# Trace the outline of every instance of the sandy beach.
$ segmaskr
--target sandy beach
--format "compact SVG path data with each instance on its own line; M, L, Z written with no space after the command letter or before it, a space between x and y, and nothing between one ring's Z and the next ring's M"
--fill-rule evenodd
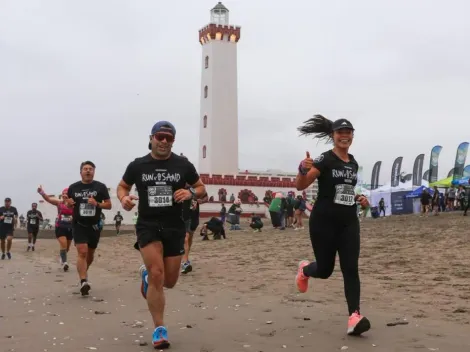
M372 329L361 338L346 336L347 313L339 262L330 280L311 280L309 292L302 294L296 293L294 278L299 259L314 259L307 231L273 230L267 222L262 233L254 233L248 230L228 232L226 241L202 241L197 233L192 252L193 272L181 277L176 287L167 291L166 322L173 351L247 351L361 351L470 351L470 251L469 218L457 213L433 217L399 216L376 220L367 219L361 223L362 247L360 265L362 288L362 313L371 320ZM56 240L39 238L36 252L27 252L25 239L16 239L13 248L13 260L0 261L0 275L2 282L2 304L0 309L1 351L94 351L111 352L152 351L150 336L153 327L144 301L140 295L137 270L141 263L138 252L132 248L135 239L132 234L102 238L89 278L92 286L90 297L84 299L78 294L77 277L74 264L68 274L59 270ZM75 263L75 254L72 250L69 262Z

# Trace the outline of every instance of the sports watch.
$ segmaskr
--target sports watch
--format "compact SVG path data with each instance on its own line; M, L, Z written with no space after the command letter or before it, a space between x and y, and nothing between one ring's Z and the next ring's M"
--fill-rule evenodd
M195 189L191 187L192 188L189 188L190 193L192 194L192 198L195 199L196 197L196 193Z

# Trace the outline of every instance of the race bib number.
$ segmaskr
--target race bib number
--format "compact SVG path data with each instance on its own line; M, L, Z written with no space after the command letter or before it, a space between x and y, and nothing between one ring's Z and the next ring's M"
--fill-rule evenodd
M72 221L72 216L61 216L61 221L64 222L68 223Z
M336 189L334 199L334 203L347 206L351 206L355 204L355 196L354 187L351 185L342 184L334 186Z
M7 224L12 224L13 220L13 218L11 217L5 217L4 219L4 223Z
M35 225L36 223L36 219L30 219L30 223L31 225Z
M167 185L163 186L149 186L147 190L148 190L148 203L149 207L171 207L173 204L173 196L172 187Z
M96 212L96 207L90 204L85 203L81 203L80 206L79 212L80 216L85 217L91 217L95 216Z

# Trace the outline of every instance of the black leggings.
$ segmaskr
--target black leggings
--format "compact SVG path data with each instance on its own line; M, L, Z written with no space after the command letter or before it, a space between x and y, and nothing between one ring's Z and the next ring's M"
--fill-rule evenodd
M383 212L384 216L386 216L385 208L383 207L379 207L379 217L382 212Z
M303 269L305 276L316 278L326 279L330 277L334 269L336 256L336 252L338 252L340 261L340 265L344 281L344 289L349 312L349 315L360 310L360 282L358 268L358 264L360 249L360 229L359 222L357 218L352 219L348 224L343 224L333 221L328 222L311 216L310 221L310 235L316 262L312 262Z

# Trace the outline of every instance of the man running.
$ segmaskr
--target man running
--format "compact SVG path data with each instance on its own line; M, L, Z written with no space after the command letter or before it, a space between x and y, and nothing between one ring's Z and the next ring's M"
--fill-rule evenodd
M368 206L368 201L364 196L355 194L355 188L357 181L358 164L352 155L348 152L354 136L354 129L351 123L345 119L340 119L333 122L320 115L306 121L305 125L299 128L302 135L316 134L316 138L324 138L334 143L333 149L323 153L312 161L308 152L305 159L301 162L296 180L296 188L300 191L305 189L318 179L318 197L310 217L309 225L311 242L315 256L317 262L300 261L296 279L297 289L303 293L307 291L309 278L315 278L328 279L333 272L335 264L336 252L339 253L340 264L343 275L345 292L349 315L347 334L352 335L360 335L370 329L370 323L368 319L360 314L360 282L358 270L358 264L360 249L360 227L357 215L356 202L363 206Z
M121 224L123 220L123 218L120 212L121 211L117 211L117 213L114 218L116 231L118 236L120 234L120 230Z
M206 193L201 199L197 199L189 200L189 225L186 230L186 234L184 246L185 251L182 260L182 268L181 273L186 274L192 271L192 265L189 259L189 255L192 245L194 232L198 229L200 213L199 205L208 201L208 196Z
M77 269L80 280L80 291L83 296L88 295L91 288L88 279L88 271L93 261L95 252L98 246L101 231L99 223L101 219L102 209L110 210L112 206L107 186L99 181L94 180L94 176L96 167L94 163L90 161L86 161L81 164L80 168L81 180L69 186L67 193L67 198L66 202L69 207L73 208L73 220L72 229L74 242L77 249Z
M11 260L11 255L10 250L11 250L14 231L17 225L18 219L18 213L16 208L11 206L11 198L5 198L4 205L3 207L0 207L0 238L1 250L2 254L0 259L3 260L7 257Z
M41 212L37 210L37 203L32 203L32 209L28 211L26 217L28 237L28 244L27 251L35 251L35 246L39 230L39 225L40 221L43 221L43 217Z
M183 157L172 153L172 148L176 132L175 128L169 121L160 121L153 126L148 145L151 152L141 158L137 158L129 164L117 188L117 195L125 211L131 211L135 205L135 200L139 199L138 208L139 215L136 226L137 244L146 268L141 271L143 294L146 298L155 328L153 333L152 342L155 349L169 348L168 333L163 321L165 301L163 287L173 288L177 282L179 274L182 256L184 252L185 232L185 224L182 217L183 204L185 200L201 198L205 195L206 191L193 164ZM138 193L138 197L129 194L135 183ZM185 189L186 184L192 185L190 189ZM148 271L148 283L146 279Z
M64 271L68 271L69 267L67 260L67 254L70 248L73 237L72 234L72 229L73 209L68 207L65 203L67 199L68 188L66 188L62 191L61 198L51 197L45 193L42 186L38 186L37 192L42 196L45 201L57 207L58 215L55 225L55 233L59 246L59 253L60 263Z

